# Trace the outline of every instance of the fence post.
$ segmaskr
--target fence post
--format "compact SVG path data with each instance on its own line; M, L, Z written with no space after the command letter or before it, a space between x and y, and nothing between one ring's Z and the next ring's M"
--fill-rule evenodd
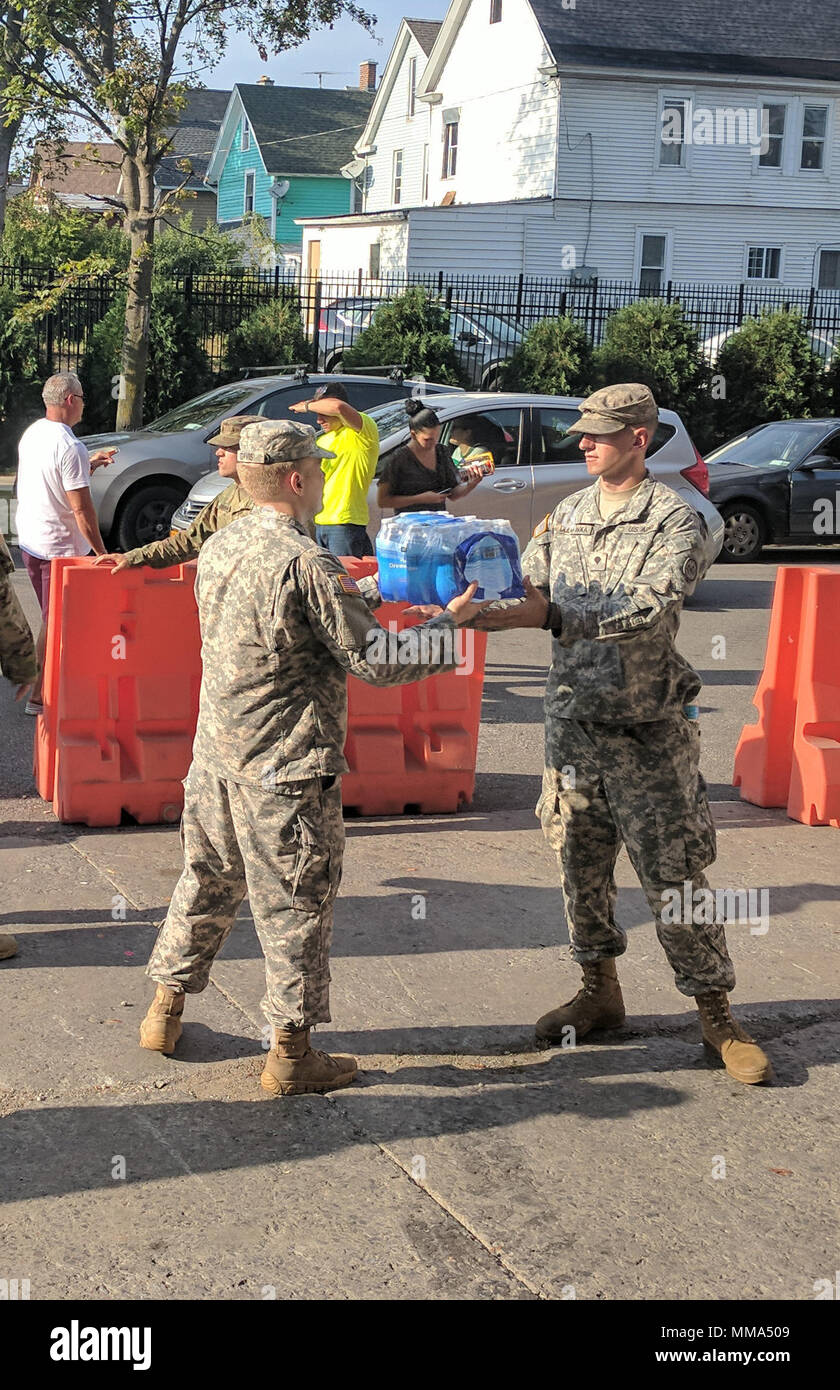
M670 279L667 283L666 296L666 303L670 305L672 301L672 293L673 283Z
M443 290L444 275L442 270L439 270L438 275L438 294L442 294Z
M312 369L317 372L319 368L319 332L322 286L322 282L318 278L314 289L313 312L313 346Z
M812 327L814 314L816 287L812 284L810 288L809 299L806 320L806 325L809 329Z
M274 297L275 299L279 298L279 265L275 264L274 269Z
M737 311L738 317L737 327L739 328L743 326L744 308L745 285L742 281L739 286L738 309Z
M590 336L592 342L596 343L598 278L593 276L592 283L591 323Z
M521 319L524 285L524 273L520 272L518 278L516 312L515 317L517 322Z

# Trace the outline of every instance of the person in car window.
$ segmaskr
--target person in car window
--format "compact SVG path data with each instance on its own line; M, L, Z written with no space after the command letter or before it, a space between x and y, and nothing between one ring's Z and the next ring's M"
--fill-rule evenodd
M466 481L462 481L448 450L440 444L441 423L437 415L420 400L411 397L405 404L411 431L409 443L393 453L386 463L379 482L377 498L380 507L393 509L395 514L412 511L445 510L447 497L454 499L470 494L482 477L480 468Z
M475 414L462 417L451 426L450 438L457 446L453 454L453 461L459 469L489 453L496 468L502 462L508 442L504 432L495 422L479 414Z

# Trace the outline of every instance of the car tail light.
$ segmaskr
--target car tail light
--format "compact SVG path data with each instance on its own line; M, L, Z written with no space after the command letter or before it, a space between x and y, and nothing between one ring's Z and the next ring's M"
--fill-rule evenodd
M709 475L706 463L696 447L692 445L695 456L695 463L687 468L680 470L681 474L685 478L704 495L709 496Z
M328 328L327 316L325 312L320 313L318 327L320 332L325 332Z

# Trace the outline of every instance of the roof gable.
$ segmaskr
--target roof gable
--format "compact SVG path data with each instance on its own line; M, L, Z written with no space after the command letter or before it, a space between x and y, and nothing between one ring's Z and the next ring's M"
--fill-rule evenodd
M444 22L438 22L403 19L386 63L370 114L361 137L356 140L354 148L358 150L368 149L374 142L412 38L419 45L426 58L432 50ZM417 89L421 91L422 70Z
M341 168L352 156L353 147L364 129L373 101L373 94L359 89L330 89L283 87L255 84L236 84L235 90L247 116L267 173L339 176Z
M120 181L121 151L114 143L106 142L65 141L53 143L47 142L37 145L34 153L32 186L42 187L57 195L85 195L91 198L116 197Z
M188 157L194 172L186 185L188 189L205 190L204 179L232 93L228 90L212 89L192 89L186 93L186 104L179 116L178 124L167 131L171 138L170 152L160 162L155 174L155 185L165 188L178 187L184 183L184 171L178 168L179 162Z
M405 19L404 22L420 45L427 58L431 52L438 34L442 26L442 21L432 21L412 19Z

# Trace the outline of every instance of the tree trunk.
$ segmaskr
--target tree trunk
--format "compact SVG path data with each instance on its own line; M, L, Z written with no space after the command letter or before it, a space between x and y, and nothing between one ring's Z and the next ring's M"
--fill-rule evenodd
M127 212L125 224L131 247L116 425L118 430L136 430L142 426L144 395L147 369L153 259L154 220L154 181L152 168L138 157L126 158L123 164L123 185Z
M0 125L0 239L4 231L8 191L9 170L13 145L20 127L20 122L15 122L10 125Z

